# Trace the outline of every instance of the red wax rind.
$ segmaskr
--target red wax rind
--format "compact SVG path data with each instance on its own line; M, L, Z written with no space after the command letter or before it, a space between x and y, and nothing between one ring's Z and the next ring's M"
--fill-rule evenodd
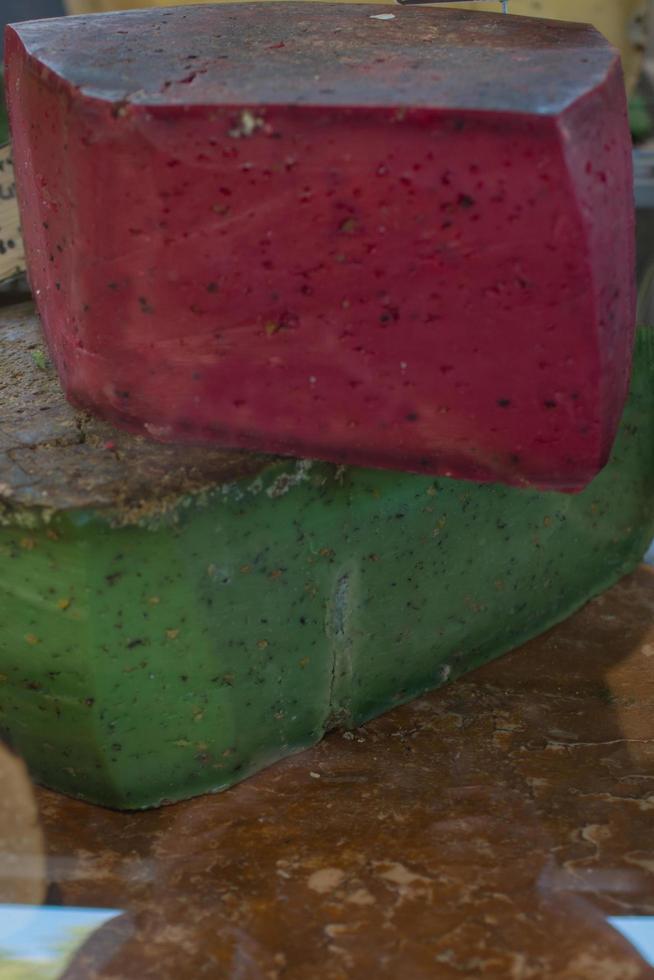
M592 27L455 10L354 5L254 3L162 9L21 23L7 29L7 81L19 194L31 279L54 361L70 399L118 424L162 441L200 442L328 459L332 461L574 490L586 484L607 460L626 395L635 320L631 151L619 54Z

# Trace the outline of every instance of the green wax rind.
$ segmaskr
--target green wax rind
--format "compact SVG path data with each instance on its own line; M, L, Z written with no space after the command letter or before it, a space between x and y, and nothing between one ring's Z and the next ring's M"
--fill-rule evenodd
M117 808L143 808L226 787L277 759L316 742L331 726L352 726L486 662L555 624L637 565L654 535L654 343L650 331L639 331L630 398L610 464L585 492L575 496L305 462L267 461L256 474L179 498L165 513L117 527L110 508L41 509L22 506L6 511L0 536L0 729L25 757L36 780L64 792Z

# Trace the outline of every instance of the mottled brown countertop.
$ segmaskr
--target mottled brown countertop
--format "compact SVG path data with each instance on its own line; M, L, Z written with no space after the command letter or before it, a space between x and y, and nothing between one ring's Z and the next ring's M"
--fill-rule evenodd
M223 794L143 814L117 814L40 791L49 861L50 901L125 910L87 942L66 974L66 980L226 978L230 980L444 980L479 977L590 980L637 980L654 976L654 970L607 922L607 916L654 916L654 572L643 568L544 637L434 694L376 720L355 734L334 734L316 748L280 764Z

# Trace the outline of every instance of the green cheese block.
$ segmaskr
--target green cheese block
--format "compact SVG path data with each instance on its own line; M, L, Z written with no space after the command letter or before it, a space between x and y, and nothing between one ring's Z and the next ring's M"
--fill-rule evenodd
M37 322L29 306L5 312L0 332L0 730L24 757L37 781L67 793L116 808L144 808L227 787L258 769L313 743L334 726L352 727L503 653L562 619L638 564L654 533L654 342L649 331L639 333L631 395L611 463L584 493L574 496L250 455L153 445L115 430L67 406L41 350Z

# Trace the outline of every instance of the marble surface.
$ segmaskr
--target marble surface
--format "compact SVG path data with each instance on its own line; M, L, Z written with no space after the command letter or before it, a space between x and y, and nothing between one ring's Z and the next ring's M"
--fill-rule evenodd
M615 916L654 916L654 570L644 567L567 622L518 651L436 693L393 712L353 733L336 733L321 744L224 793L153 812L121 815L39 791L49 865L49 902L124 910L86 942L65 974L66 980L225 978L232 980L449 980L482 977L587 980L638 980L654 976L654 969L606 919Z

